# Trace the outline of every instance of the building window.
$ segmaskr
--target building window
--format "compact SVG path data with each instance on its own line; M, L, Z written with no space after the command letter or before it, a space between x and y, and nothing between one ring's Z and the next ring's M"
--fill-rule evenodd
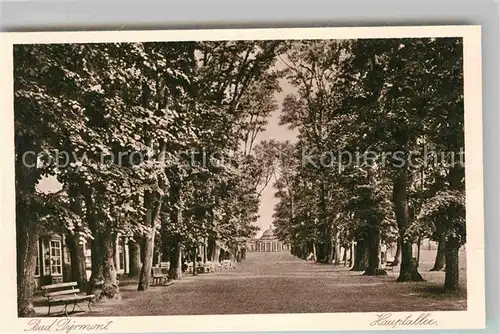
M50 247L50 241L48 238L44 238L43 241L43 245L42 249L43 255L43 271L42 271L44 276L50 276L51 272L51 266Z
M120 245L118 246L119 262L119 268L117 268L115 269L124 270L125 268L125 258L124 249L122 245Z
M61 241L59 240L51 240L50 243L50 247L51 269L51 274L54 275L62 275L62 256Z
M40 247L38 240L37 240L36 244L36 248L35 253L36 251L35 268L35 277L39 277L40 275Z

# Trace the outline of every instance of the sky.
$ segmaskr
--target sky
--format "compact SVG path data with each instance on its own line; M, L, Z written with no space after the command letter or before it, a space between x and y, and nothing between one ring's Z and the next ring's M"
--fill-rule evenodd
M278 141L284 141L288 140L292 142L296 141L296 133L285 126L279 126L279 118L283 101L286 96L295 92L295 88L285 79L280 79L279 82L283 92L276 93L275 97L278 103L279 108L269 116L268 120L268 124L265 131L258 134L255 142L257 143L263 140L267 140L274 139ZM274 196L276 189L272 186L273 181L271 180L266 188L262 191L259 212L259 218L256 223L260 230L257 235L258 238L264 231L270 227L272 223L274 208L278 201ZM63 187L61 185L54 177L42 179L38 185L38 189L45 193L50 193L58 191ZM278 69L284 65L278 63L277 66Z
M256 138L256 142L264 140L274 139L278 141L284 141L288 140L292 142L296 142L296 133L293 131L288 129L286 125L282 126L279 125L279 118L283 101L286 96L295 92L294 87L284 79L280 79L280 84L282 91L275 96L279 106L278 110L271 114L268 120L268 124L265 131L260 133ZM273 180L271 180L265 189L261 193L259 212L259 218L255 224L261 229L257 236L258 237L271 226L273 220L272 216L274 212L274 207L278 201L274 196L276 189L272 186Z

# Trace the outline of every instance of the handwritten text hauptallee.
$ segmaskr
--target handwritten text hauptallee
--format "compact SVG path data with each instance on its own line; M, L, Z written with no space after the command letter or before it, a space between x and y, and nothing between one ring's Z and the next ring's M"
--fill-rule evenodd
M371 322L369 326L391 327L394 328L404 326L413 326L432 327L438 325L437 321L432 318L430 313L422 313L417 315L411 314L407 316L403 316L399 315L396 316L391 313L382 313L376 315L377 319Z
M93 332L98 331L106 331L110 329L109 327L114 321L98 322L88 322L88 320L79 320L69 319L65 318L65 319L44 320L40 319L33 319L28 322L28 326L24 331L31 332L29 331L38 332L62 332L67 334L69 333L76 332L89 331Z

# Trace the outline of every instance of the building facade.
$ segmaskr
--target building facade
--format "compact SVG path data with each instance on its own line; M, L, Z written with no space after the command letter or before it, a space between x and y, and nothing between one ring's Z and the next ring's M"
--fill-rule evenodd
M36 249L35 282L36 289L44 285L53 284L72 281L71 274L71 259L64 235L56 233L47 233L39 237ZM115 266L118 274L129 273L129 255L127 241L125 238L118 237L115 247ZM87 279L90 279L91 271L91 255L90 244L87 242L83 242L85 256Z
M289 251L289 246L276 238L272 230L272 227L270 227L262 234L261 238L253 239L247 244L246 250L252 252L274 252Z

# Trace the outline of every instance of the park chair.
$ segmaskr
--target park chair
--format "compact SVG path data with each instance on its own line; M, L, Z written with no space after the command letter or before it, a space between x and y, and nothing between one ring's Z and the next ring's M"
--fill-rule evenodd
M49 285L42 286L41 288L44 292L44 294L48 301L48 311L47 315L50 315L50 310L52 305L65 305L63 310L65 315L68 316L67 306L73 304L73 308L71 312L74 312L76 306L82 311L85 311L77 303L84 302L88 302L89 311L91 311L91 304L94 294L81 294L79 289L75 288L79 284L76 282L68 282L66 283L61 283Z
M161 262L160 265L161 270L160 270L162 274L163 274L168 277L168 275L170 267L170 262Z
M166 273L162 272L162 268L160 267L153 267L152 270L153 285L157 285L158 284L163 285L167 285L168 281L168 273Z
M232 269L236 268L235 263L234 265L234 261L228 260L224 260L223 263L223 267L226 269Z
M392 261L388 261L386 262L384 267L383 269L387 271L393 271L394 269L394 267L398 266L394 264L394 258Z
M395 267L393 263L391 262L387 262L384 267L384 270L389 271L393 271L394 267Z
M210 273L211 271L210 267L211 269L211 267L209 263L207 262L203 263L202 262L203 273Z
M209 267L206 263L198 262L196 268L196 272L200 274L207 273L209 272Z
M215 272L215 264L212 262L206 262L207 269L209 273L211 273Z
M170 267L170 262L160 262L160 269L161 267L163 272L164 271L166 270L167 274Z

